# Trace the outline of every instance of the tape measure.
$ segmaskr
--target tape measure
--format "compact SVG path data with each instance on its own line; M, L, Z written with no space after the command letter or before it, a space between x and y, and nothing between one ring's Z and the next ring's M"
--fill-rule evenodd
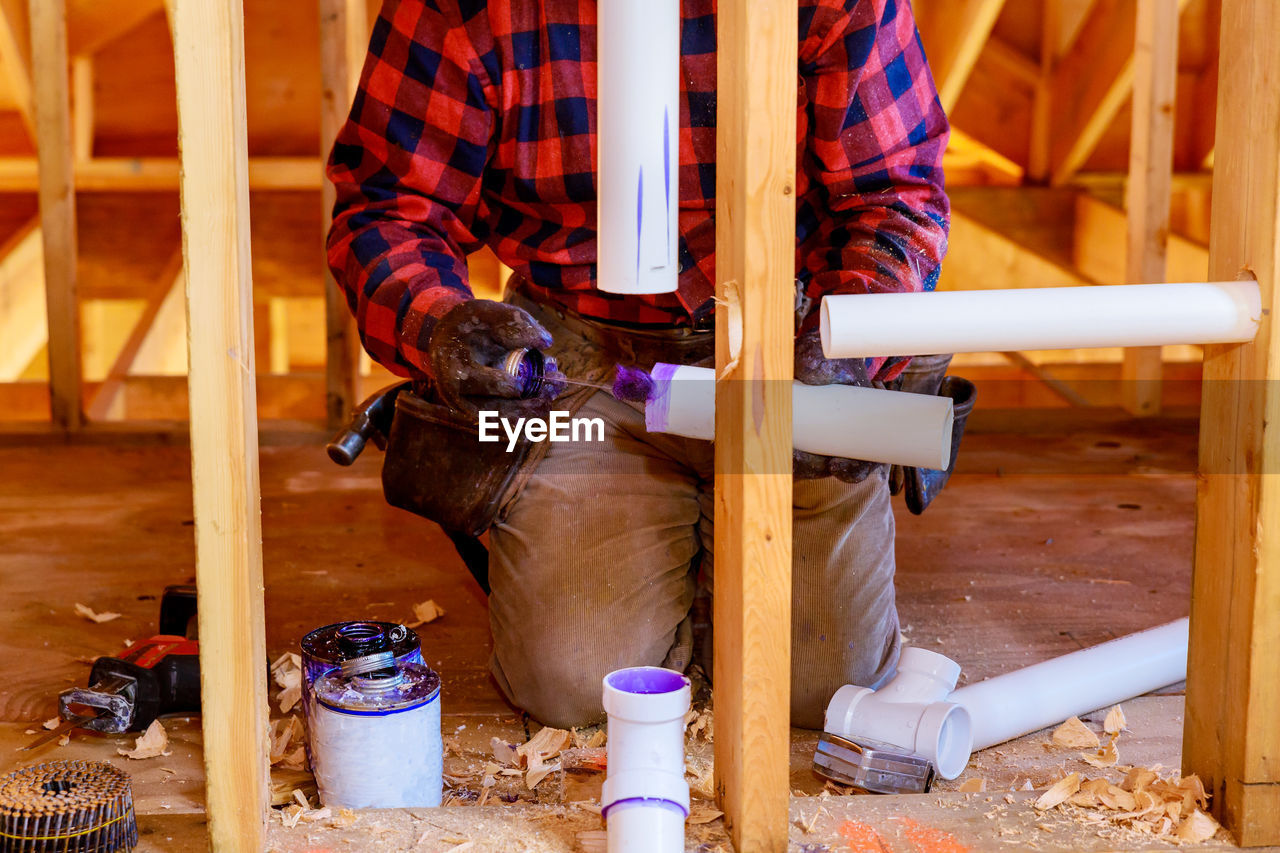
M890 744L865 739L855 740L824 732L820 737L813 760L813 768L816 773L843 785L852 786L871 793L895 794L912 793L928 793L936 776L934 766L927 758Z

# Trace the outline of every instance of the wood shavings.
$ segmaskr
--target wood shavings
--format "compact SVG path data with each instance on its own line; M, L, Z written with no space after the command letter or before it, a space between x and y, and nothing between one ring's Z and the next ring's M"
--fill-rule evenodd
M544 764L540 762L528 770L525 775L525 785L530 790L534 790L540 782L553 772L561 771L562 767L560 762L556 761L551 763Z
M685 716L686 736L691 739L700 738L708 742L712 742L714 734L714 715L710 707L699 710L691 710Z
M1219 828L1217 821L1197 808L1188 818L1182 821L1174 834L1180 841L1193 844L1202 842L1214 837Z
M691 794L698 797L709 800L715 798L714 783L714 769L711 761L693 756L686 756L685 776L690 786Z
M699 803L692 804L690 812L686 820L688 824L695 825L708 824L722 817L723 813L721 810Z
M1038 810L1047 810L1055 807L1066 801L1073 795L1079 791L1081 780L1079 773L1073 773L1060 780L1050 788L1035 801L1034 808Z
M562 752L571 742L571 733L567 730L544 727L527 742L515 748L515 752L525 770L525 784L529 790L534 790L538 784L550 774L562 769L560 762L552 760Z
M1092 753L1081 753L1082 760L1094 767L1103 768L1115 766L1119 760L1118 752L1115 739L1112 739L1107 745L1098 749Z
M604 830L585 830L577 833L577 839L580 849L586 853L604 853L607 849L607 832Z
M520 756L517 751L516 747L495 736L490 739L490 750L493 757L498 763L514 766L520 765Z
M57 743L59 747L64 747L70 744L70 738L69 734L65 734L58 738ZM148 755L143 757L149 757ZM169 753L165 753L166 755Z
M571 748L561 753L560 762L564 769L570 770L603 771L607 769L607 748L600 747L584 748Z
M115 620L121 617L121 613L106 611L99 613L84 605L77 602L74 606L76 613L89 621L99 624Z
M137 738L133 750L118 749L118 753L130 759L140 760L163 756L167 756L172 753L166 750L168 739L167 732L158 720L153 720L146 730Z
M301 685L302 677L300 656L295 653L289 652L282 655L273 662L270 669L272 677L277 686L281 688L277 701L278 707L281 714L288 714L301 698Z
M56 728L61 724L61 718L56 716L43 722L42 727L46 730L52 730Z
M1100 745L1099 737L1091 730L1077 717L1073 716L1060 725L1053 733L1051 738L1053 743L1061 747L1073 749L1097 749Z
M1105 733L1109 735L1117 735L1127 727L1127 722L1121 706L1116 705L1109 710L1105 718L1103 726Z
M278 719L271 722L269 733L270 745L270 762L272 766L279 765L291 769L305 769L305 750L302 744L304 737L304 729L301 720L294 714L285 719Z
M416 628L420 626L436 620L445 614L445 610L434 602L434 600L429 600L413 605L415 620L405 625L410 628Z
M967 780L959 786L958 791L967 793L974 792L985 792L987 787L985 778L978 777L974 777Z

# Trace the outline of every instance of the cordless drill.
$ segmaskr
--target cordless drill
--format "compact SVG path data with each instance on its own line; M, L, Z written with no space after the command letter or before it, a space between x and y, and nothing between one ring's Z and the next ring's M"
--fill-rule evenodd
M160 634L129 645L119 656L98 658L94 663L88 681L89 687L68 689L59 695L59 715L65 722L25 748L33 749L75 728L84 728L105 733L117 733L145 730L159 715L200 711L200 691L198 642L188 637L194 634L195 590L192 585L167 586L161 603Z

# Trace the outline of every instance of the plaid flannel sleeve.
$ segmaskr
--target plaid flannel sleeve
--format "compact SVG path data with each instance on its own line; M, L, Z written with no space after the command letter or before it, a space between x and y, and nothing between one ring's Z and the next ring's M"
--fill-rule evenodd
M349 118L338 134L327 167L337 194L327 246L328 263L355 314L362 341L372 357L399 375L429 374L425 350L436 320L454 306L470 298L465 255L479 246L473 231L493 125L492 88L474 48L458 5L444 0L386 0L373 29L370 46Z
M942 159L949 132L907 0L820 0L802 11L799 52L802 83L800 121L807 124L809 144L800 164L807 182L798 201L799 265L812 304L825 294L932 290L946 249L950 206L944 190ZM899 373L906 360L875 360L867 365L874 378L888 381ZM816 313L802 322L802 332L816 326Z

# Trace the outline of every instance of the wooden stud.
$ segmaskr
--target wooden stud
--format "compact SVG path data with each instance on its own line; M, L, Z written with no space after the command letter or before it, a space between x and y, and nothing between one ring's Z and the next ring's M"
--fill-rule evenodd
M1223 86L1218 101L1217 126L1220 130L1214 176L1210 277L1222 281L1252 274L1261 288L1263 312L1258 338L1247 344L1206 346L1200 434L1200 452L1183 761L1183 772L1199 774L1211 794L1213 811L1243 846L1280 845L1280 660L1275 651L1280 644L1280 477L1280 329L1278 325L1280 257L1280 55L1270 34L1280 32L1280 5L1271 0L1223 0L1220 57Z
M162 308L173 288L182 286L183 262L182 251L178 248L167 262L147 299L146 305L125 343L117 355L93 398L88 414L91 421L98 421L110 419L118 420L124 417L122 390L125 378L130 372L144 344L150 335Z
M188 324L190 418L201 665L203 747L206 772L206 808L211 846L218 851L262 851L268 801L266 661L255 386L242 5L240 0L176 0L173 17L180 146L182 161L181 199Z
M77 191L173 191L179 188L179 163L177 158L155 157L96 157L76 163L75 182ZM249 160L249 178L251 187L256 190L317 190L322 182L322 169L317 157L254 157ZM38 163L34 157L0 157L0 192L32 192L38 188Z
M43 242L38 219L32 219L0 246L0 342L0 383L16 380L39 354L47 340L46 308L43 285Z
M1043 0L1040 39L1039 76L1034 89L1027 169L1027 177L1034 183L1046 183L1050 175L1053 122L1051 74L1058 59L1057 47L1062 20L1061 0Z
M1174 112L1177 90L1178 17L1176 6L1168 0L1150 0L1138 3L1135 33L1134 84L1126 207L1127 217L1126 281L1133 284L1164 282L1166 277L1173 158ZM1127 411L1138 416L1152 416L1160 413L1163 369L1161 347L1126 348L1122 371L1123 397Z
M69 92L65 0L30 0L29 13L33 62L33 81L39 173L39 200L44 247L45 291L47 308L49 375L52 422L61 429L76 430L82 424L81 395L80 318L77 294L77 234Z
M922 40L928 52L931 70L936 80L941 102L948 111L954 107L1004 5L1005 0L948 0L934 3L923 9L918 21Z
M792 489L791 470L796 133L796 89L792 72L797 62L797 19L794 5L728 0L720 3L718 16L717 251L717 367L722 373L735 364L717 387L715 461L715 729L716 792L736 849L742 853L785 850L788 844ZM739 353L729 352L729 326L740 305L742 335Z
M367 10L364 0L319 0L322 89L321 129L322 157L326 157L336 136L346 119L355 93L369 38ZM359 370L359 339L345 293L333 278L326 263L324 275L326 332L326 409L328 425L332 428L340 427L358 402ZM336 191L328 180L322 182L322 235L327 239Z
M29 69L26 10L22 0L0 0L0 74L8 83L9 89L24 125L33 140L36 136L32 99L32 83Z
M94 136L94 64L91 56L76 56L72 61L73 154L76 164L90 160L92 156Z
M1068 183L1084 165L1102 137L1132 93L1134 77L1134 56L1136 9L1139 4L1164 4L1175 1L1179 14L1191 0L1097 0L1069 49L1054 69L1050 95L1056 128L1052 150L1052 181L1056 186Z

